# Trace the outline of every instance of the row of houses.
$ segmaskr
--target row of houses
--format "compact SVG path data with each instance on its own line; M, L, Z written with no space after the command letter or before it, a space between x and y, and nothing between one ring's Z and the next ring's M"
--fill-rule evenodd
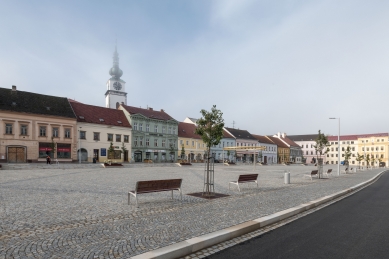
M45 161L47 156L62 162L85 161L89 162L111 160L123 162L142 162L146 160L151 160L155 162L175 161L179 158L195 161L200 161L204 159L206 151L206 146L201 137L195 134L197 120L189 117L182 122L177 121L162 109L144 108L128 106L123 103L117 105L117 109L107 108L85 104L63 97L51 96L17 90L15 85L10 89L0 88L0 161L13 163ZM267 163L280 163L290 161L298 163L302 162L302 148L284 134L278 134L271 136L264 136L251 134L246 130L225 127L223 133L223 138L219 144L211 148L212 154L219 160L227 160L252 161L254 157L253 151L242 147L264 147L255 157L259 161ZM226 151L224 147L240 147L238 151ZM114 152L107 152L110 148Z

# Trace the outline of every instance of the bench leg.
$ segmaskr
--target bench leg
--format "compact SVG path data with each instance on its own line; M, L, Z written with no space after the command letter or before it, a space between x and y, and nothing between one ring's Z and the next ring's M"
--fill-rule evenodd
M181 202L182 200L182 191L180 187L180 192Z
M258 183L258 181L255 181L257 186L257 188L259 188Z
M239 183L237 183L238 189L240 193L240 190Z
M173 200L173 189L171 192L171 197Z
M130 198L131 194L129 192L128 194L128 205L130 205Z

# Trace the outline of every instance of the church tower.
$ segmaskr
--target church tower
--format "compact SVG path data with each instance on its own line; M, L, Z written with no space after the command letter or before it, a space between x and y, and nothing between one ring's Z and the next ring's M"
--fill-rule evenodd
M125 84L126 82L119 78L122 76L123 72L119 67L119 58L117 50L117 48L115 45L115 51L113 57L113 66L109 71L109 75L110 73L111 77L107 82L107 90L105 94L106 98L106 107L115 109L117 108L117 104L121 104L123 102L126 106L127 102L127 94L125 91Z

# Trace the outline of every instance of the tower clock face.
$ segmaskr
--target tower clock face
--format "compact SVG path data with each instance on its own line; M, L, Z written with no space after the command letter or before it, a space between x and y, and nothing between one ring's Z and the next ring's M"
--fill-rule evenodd
M122 86L120 83L121 82L114 82L113 85L114 89L117 90L121 90Z

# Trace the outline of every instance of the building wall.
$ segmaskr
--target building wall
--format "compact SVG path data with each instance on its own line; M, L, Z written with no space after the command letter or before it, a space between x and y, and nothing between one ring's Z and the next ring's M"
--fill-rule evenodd
M226 160L235 161L235 151L231 151L229 152L230 154L228 156L228 152L227 150L223 150L224 147L231 147L236 146L236 140L233 138L222 138L219 144L215 146L211 147L211 153L214 154L216 159L222 161Z
M265 162L265 160L266 160L268 165L269 164L277 163L277 145L273 144L263 143L258 143L257 146L261 146L266 148L265 149L261 151L258 152L257 161L260 162ZM262 154L262 158L260 157L260 153ZM266 159L265 158L266 156Z
M103 162L106 160L112 160L112 162L124 162L124 153L122 153L120 158L114 159L108 159L108 149L110 145L111 141L108 140L108 134L113 134L113 140L112 142L115 150L122 150L122 145L123 143L128 152L128 161L132 160L131 159L131 133L131 129L126 127L121 127L98 124L86 123L82 123L78 122L77 127L78 131L84 131L85 131L85 139L79 139L79 132L78 133L77 146L77 150L82 149L86 149L87 153L87 161L92 162L95 155L94 150L98 151L98 162ZM99 140L94 140L94 133L99 133ZM128 142L124 142L124 135L128 136ZM116 136L120 136L120 141L117 141Z
M184 160L185 159L192 162L192 161L196 161L203 160L206 152L206 146L202 139L186 138L182 137L178 137L178 157L180 157L181 159L181 153L182 147L184 147L185 153L185 157L183 157Z
M45 116L34 114L1 111L0 116L0 161L4 162L8 161L8 148L12 146L17 147L25 147L26 153L25 160L40 161L46 161L45 155L39 158L39 149L40 145L44 144L48 145L53 142L69 146L69 158L58 158L59 161L72 161L77 159L76 130L76 119L53 116ZM6 124L12 124L12 134L6 134ZM27 126L27 135L21 135L21 126L23 125ZM40 136L40 128L41 126L46 128L46 136ZM58 128L59 132L58 136L52 139L53 133L53 128ZM70 129L70 138L65 138L65 129ZM57 159L57 153L53 151L52 159Z
M277 148L278 158L278 163L290 162L290 149L288 148L279 147Z
M349 160L349 164L352 165L357 165L358 163L356 160L356 156L358 152L358 140L354 139L356 140L348 140L340 141L340 158L341 164L343 160L344 162L344 153L348 146L350 146L350 150L352 154ZM333 140L329 140L330 144L329 151L326 156L326 162L329 164L338 164L338 141Z
M154 162L162 162L171 160L176 161L178 154L178 122L174 120L167 121L163 120L151 119L137 114L131 115L124 109L120 105L119 109L123 110L132 127L132 152L131 154L135 162L140 162L150 158ZM171 153L169 143L171 143L174 150L171 157ZM157 126L157 132L155 132L155 126ZM149 129L147 132L147 125L149 125ZM146 144L147 139L149 140L148 145ZM157 146L155 146L155 141L157 141ZM141 123L143 127L140 127ZM171 129L169 134L169 128ZM140 142L142 138L142 144Z
M358 138L358 153L365 156L370 155L370 157L374 156L375 159L374 166L378 166L379 160L380 159L382 160L381 161L386 163L386 167L389 163L388 159L389 155L389 140L388 136L381 136L383 137L373 136L375 137L362 138ZM367 162L363 161L361 161L361 165L365 166Z
M295 141L295 143L301 146L302 153L304 158L306 159L306 163L313 163L313 158L317 159L316 152L314 145L316 145L316 142L314 141ZM324 156L322 157L324 162L326 161L326 156Z

